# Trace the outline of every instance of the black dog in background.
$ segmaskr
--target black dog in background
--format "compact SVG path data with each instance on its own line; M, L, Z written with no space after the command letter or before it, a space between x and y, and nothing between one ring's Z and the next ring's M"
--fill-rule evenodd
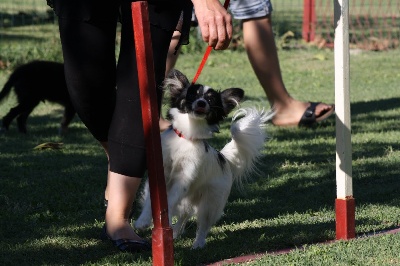
M0 93L0 102L8 95L13 87L18 101L18 105L10 110L2 119L2 127L0 131L4 131L8 130L9 126L13 119L17 117L18 130L23 133L27 133L26 122L28 117L35 107L42 101L46 100L63 105L65 108L59 132L61 134L65 134L69 124L75 115L75 110L72 105L67 89L64 72L64 67L61 63L45 61L33 61L17 68L11 75Z

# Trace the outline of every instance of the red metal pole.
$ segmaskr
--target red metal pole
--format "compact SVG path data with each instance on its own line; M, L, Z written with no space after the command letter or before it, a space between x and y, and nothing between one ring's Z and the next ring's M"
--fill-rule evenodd
M304 0L303 3L303 18L302 33L302 37L304 41L309 42L309 24L310 10L309 8L310 4L310 0Z
M309 40L310 42L314 41L315 37L316 27L317 23L316 19L315 0L311 0L310 13L310 29Z
M148 14L148 5L146 1L138 1L131 4L137 62L138 74L142 112L142 116L145 138L150 191L154 228L152 234L152 243L153 265L174 265L173 237L172 230L169 224L168 215L168 209L164 174L159 125L159 119L154 71L153 55L152 50L149 19Z
M307 42L313 41L315 37L316 18L315 7L315 0L304 0L303 3L303 17L302 34L302 38Z

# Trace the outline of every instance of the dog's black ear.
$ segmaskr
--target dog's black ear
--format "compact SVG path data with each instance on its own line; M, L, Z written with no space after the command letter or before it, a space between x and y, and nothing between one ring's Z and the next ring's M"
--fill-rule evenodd
M221 92L221 98L223 103L224 109L226 115L232 111L239 103L243 98L244 96L244 90L240 88L230 88Z
M182 90L189 86L190 84L186 76L178 70L174 69L170 71L168 75L165 79L163 84L163 88L168 91L169 91L172 97L177 97L181 94Z

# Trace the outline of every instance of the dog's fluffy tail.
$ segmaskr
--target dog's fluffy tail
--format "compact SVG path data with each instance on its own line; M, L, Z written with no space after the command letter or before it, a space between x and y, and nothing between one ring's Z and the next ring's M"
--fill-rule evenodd
M221 152L229 162L231 166L234 181L241 187L242 183L251 171L255 170L256 163L261 154L261 151L267 138L266 129L267 122L272 119L274 112L272 111L259 110L255 108L241 108L234 113L232 120L231 131L232 139L221 151Z

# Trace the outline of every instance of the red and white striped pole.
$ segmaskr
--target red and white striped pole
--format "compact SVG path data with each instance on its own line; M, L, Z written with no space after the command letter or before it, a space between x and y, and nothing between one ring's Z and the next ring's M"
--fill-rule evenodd
M152 234L152 245L153 265L160 266L174 266L173 235L172 230L169 224L168 211L165 180L164 176L159 124L159 118L157 102L153 57L148 12L148 4L145 0L131 3L136 55L137 61L138 75L144 132L146 144L146 150L152 211L154 228Z
M350 102L349 69L349 22L348 18L349 14L349 0L334 0L334 19L335 33L334 50L335 72L335 101L336 123L336 173L337 197L335 202L336 216L336 239L350 239L355 237L355 200L353 196L352 177L352 157L351 134Z

